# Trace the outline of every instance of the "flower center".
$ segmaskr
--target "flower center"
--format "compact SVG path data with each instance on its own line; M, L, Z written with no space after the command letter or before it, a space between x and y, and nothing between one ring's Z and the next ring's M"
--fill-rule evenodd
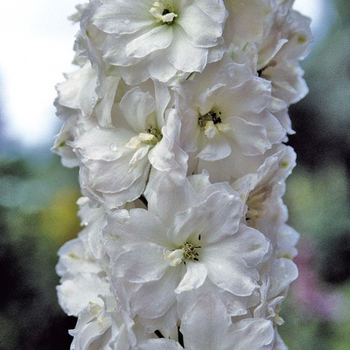
M177 249L170 251L166 250L164 253L164 257L168 260L170 266L176 266L182 263L183 261L186 265L186 260L197 261L199 261L199 254L197 250L201 248L201 246L199 245L194 245L194 244L187 241L184 244ZM199 240L200 238L201 234L200 236L199 234Z
M143 145L149 145L154 146L161 140L163 136L160 130L155 127L151 126L145 130L145 132L140 133L136 136L132 137L125 146L127 148L139 148Z
M147 130L146 128L146 133L147 133L154 136L156 142L159 142L162 138L163 136L160 130L152 126L150 126Z
M221 114L220 110L217 114L215 111L212 110L207 113L203 115L201 115L198 119L198 123L201 128L205 128L206 125L208 121L212 121L214 125L222 122L221 118Z
M246 220L249 226L255 228L257 228L257 221L260 219L264 212L265 206L265 202L269 197L271 194L271 189L265 186L258 188L250 194L247 200L247 205L248 209L246 215Z
M181 248L183 251L183 255L185 259L193 261L198 261L199 254L197 251L197 249L201 248L201 246L196 246L193 244L187 241L186 241Z
M162 22L162 24L171 24L177 16L169 7L170 6L164 6L163 2L161 1L157 1L152 4L152 8L148 11L156 18L157 22Z

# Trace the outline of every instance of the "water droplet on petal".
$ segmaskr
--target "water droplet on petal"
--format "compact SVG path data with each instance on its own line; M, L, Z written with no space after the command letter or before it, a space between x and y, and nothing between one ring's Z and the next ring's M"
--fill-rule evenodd
M114 152L117 151L117 147L118 148L116 144L114 143L113 143L109 145L109 149Z

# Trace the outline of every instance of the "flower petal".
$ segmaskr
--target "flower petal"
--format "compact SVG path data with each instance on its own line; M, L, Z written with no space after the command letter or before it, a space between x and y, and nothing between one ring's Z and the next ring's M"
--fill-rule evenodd
M147 31L130 42L126 47L126 55L132 57L141 58L146 56L152 52L157 50L164 49L168 47L172 41L173 37L173 32L171 27L166 25L157 26L152 29Z
M187 270L185 275L175 290L175 293L180 293L185 291L189 291L200 287L204 282L207 276L207 270L206 265L200 262L196 262L186 261L186 266Z
M168 266L167 262L163 257L163 248L153 243L142 243L138 244L135 244L126 251L121 253L115 262L116 269L115 273L117 277L122 277L133 283L143 283L158 280L163 276Z

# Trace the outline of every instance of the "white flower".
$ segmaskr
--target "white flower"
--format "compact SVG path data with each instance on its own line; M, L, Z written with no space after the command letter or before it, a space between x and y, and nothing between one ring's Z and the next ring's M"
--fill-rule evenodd
M237 0L225 0L229 15L225 26L224 37L229 52L234 61L241 63L245 62L249 65L253 73L272 82L272 92L271 111L289 134L294 133L288 113L289 104L296 102L305 96L308 91L306 84L303 78L303 71L300 67L299 61L305 58L309 51L309 43L313 40L310 31L310 20L292 9L293 1L275 0L271 1L265 0L247 0L243 3Z
M67 79L66 81L57 85L56 87L58 94L55 104L57 109L57 114L61 119L66 120L72 115L79 114L82 118L89 119L93 114L96 118L101 126L111 126L111 110L114 103L116 92L121 78L117 75L104 76L103 79L99 79L96 71L91 66L88 60L77 71L65 75Z
M183 119L181 136L183 148L188 152L194 152L197 159L198 165L194 161L194 172L199 172L204 168L209 171L212 181L229 181L244 175L244 169L252 162L251 158L262 155L275 144L281 142L285 136L285 132L277 120L268 110L271 97L270 92L270 84L266 81L258 78L253 75L247 66L233 62L226 56L222 62L209 65L203 73L197 75L190 81L186 81L178 87L179 97L179 113ZM211 167L218 170L213 172Z
M68 167L73 167L79 165L79 161L71 146L76 137L88 129L97 121L99 125L107 127L111 125L111 110L114 103L115 95L121 78L117 76L112 76L104 77L103 84L99 83L96 71L91 67L90 62L85 60L82 66L74 72L65 75L67 79L64 83L57 84L56 88L58 93L55 103L57 116L65 121L58 135L55 136L55 142L52 151L60 155L62 164Z
M61 277L60 284L57 288L59 303L68 315L76 316L78 320L75 328L69 332L74 338L70 349L94 349L99 343L99 349L127 350L136 345L137 341L148 339L148 335L126 314L120 311L116 299L110 290L109 259L102 241L102 229L106 223L106 218L103 208L93 208L88 198L83 197L78 200L80 207L79 214L82 220L83 229L77 238L66 243L59 251L59 261L56 267L56 271Z
M173 340L162 338L164 339L151 339L144 342L143 342L137 346L135 350L182 350L183 348L179 343Z
M128 298L125 302L130 303L132 316L137 314L141 317L150 319L160 317L170 310L176 301L177 294L199 288L208 279L218 287L237 296L250 296L257 287L256 281L260 278L256 267L269 255L269 243L261 233L240 223L242 204L236 193L226 184L215 184L203 187L197 194L186 178L182 180L165 175L158 175L149 185L146 195L148 202L148 211L141 209L132 209L129 213L117 211L111 214L105 232L109 253L113 261L111 269L115 284L125 284L128 291Z
M84 349L92 349L95 344L102 344L98 349L105 350L110 349L109 345L108 345L111 340L112 314L114 314L116 310L116 305L115 300L112 296L107 299L109 305L107 305L106 300L101 298L99 304L91 302L80 312L75 329L69 331L69 333L73 338L71 346L71 350ZM124 348L128 350L128 347Z
M259 54L258 68L258 72L260 76L272 82L272 90L273 96L285 102L287 106L298 101L306 95L308 91L305 81L302 77L304 73L299 64L299 61L305 58L309 52L309 44L312 40L312 36L310 30L310 19L291 9L285 10L281 6L276 13L273 25L267 33L260 49L261 52L266 51L268 47L271 47L271 38L276 37L277 33L281 38L282 44L277 46L275 52L261 59Z
M64 123L52 150L62 156L63 165L80 167L80 185L85 196L78 201L83 229L77 238L66 243L60 250L56 270L61 279L57 288L59 303L67 314L78 316L77 326L69 332L74 338L70 349L159 350L248 350L274 350L287 348L278 334L276 325L283 324L279 311L290 284L297 276L297 267L291 260L296 254L297 233L286 224L288 213L282 199L285 189L285 181L295 164L295 154L291 148L283 144L292 130L287 108L307 92L299 62L307 53L310 39L309 20L292 10L293 0L92 0L77 7L78 12L71 19L81 22L75 45L77 70L66 75L66 81L57 85L58 96L55 102L58 116Z
M201 0L189 2L184 0L169 0L165 1L145 0L99 0L94 2L89 11L85 11L82 17L82 36L94 46L95 55L90 57L95 58L97 50L101 50L103 60L109 64L119 66L121 74L127 83L136 84L145 80L150 76L165 83L179 74L203 71L206 64L220 59L224 51L222 35L223 26L226 18L226 10L222 0ZM144 74L148 71L148 75Z
M140 197L148 180L151 167L164 171L177 171L185 173L187 165L187 154L179 148L178 143L180 128L180 120L177 116L174 109L166 109L170 98L167 88L156 89L157 100L148 92L143 92L139 87L135 87L124 95L120 103L114 105L112 112L112 126L104 128L96 125L77 137L70 143L81 163L81 170L80 175L81 185L87 195L94 201L110 209L119 207Z
M288 225L284 224L278 231L277 238L276 255L278 258L282 257L290 259L292 259L297 255L297 251L296 247L295 247L299 239L299 233L294 229Z
M101 241L101 233L102 229L107 222L104 211L100 208L90 208L88 199L81 198L79 202L83 207L89 216L89 221L83 220L85 228L80 233L78 238L69 241L62 246L58 253L59 257L59 261L56 267L56 272L61 277L60 284L57 288L59 301L61 306L68 315L77 315L91 302L98 304L102 306L99 295L109 295L109 274L108 270L109 260L101 251L102 246Z
M235 349L236 350L245 350L249 349L260 350L272 350L274 345L275 335L273 323L262 318L249 318L243 319L233 324L231 318L227 312L225 305L213 295L204 295L190 308L183 315L180 329L184 337L185 350L210 350L214 349L227 350Z
M79 129L78 125L79 115L69 117L63 125L59 133L55 137L55 141L51 151L61 156L61 161L63 165L70 168L75 167L79 165L79 161L76 155L73 151L71 146L69 146L69 142L74 140L75 135L79 133Z
M238 179L232 184L233 188L239 192L241 197L245 202L247 206L246 219L248 225L257 229L264 234L273 244L277 244L277 235L281 228L285 223L288 217L287 210L282 200L285 189L285 180L291 172L295 165L295 153L293 149L284 145L279 145L275 153L266 158L263 164L253 173L248 174Z
M77 70L69 74L65 74L66 80L65 82L57 84L56 88L58 95L56 102L56 107L64 107L80 111L81 115L86 117L90 117L93 109L97 101L97 95L95 91L98 84L96 71L92 69L89 61L86 61L84 65ZM58 108L58 116L62 119L66 120L68 113L61 113Z
M107 350L113 349L116 350L130 350L134 349L138 342L142 342L150 338L151 335L145 332L137 321L133 320L124 312L120 312L115 298L112 295L102 296L99 304L90 302L88 306L81 311L78 316L78 320L75 329L69 331L69 334L74 337L71 346L72 350L92 349Z

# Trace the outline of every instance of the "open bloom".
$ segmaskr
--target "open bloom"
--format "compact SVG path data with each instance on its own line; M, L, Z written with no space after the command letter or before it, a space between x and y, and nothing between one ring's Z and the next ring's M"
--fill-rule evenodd
M71 349L158 350L247 350L286 349L275 328L284 321L279 316L280 306L290 284L297 276L297 267L291 260L296 254L297 233L286 224L287 210L282 200L286 179L295 164L295 155L291 148L283 144L292 131L287 109L307 92L298 62L307 52L310 39L309 21L291 9L294 0L91 0L78 8L74 20L81 22L75 45L77 70L66 75L66 81L57 85L56 114L65 123L52 148L67 166L79 166L80 184L85 197L79 200L83 229L77 238L60 248L57 270L62 282L57 289L60 304L67 314L79 317L77 327L69 333L74 337Z
M150 0L98 0L83 14L82 21L83 25L81 33L93 53L90 57L95 61L101 60L94 53L101 51L103 61L120 67L120 72L127 83L137 84L151 76L165 83L177 75L187 75L194 71L201 72L207 63L217 61L222 57L224 50L222 35L223 27L227 15L223 0L208 1L204 0L195 1L175 0L160 1Z
M57 288L60 305L68 315L75 315L78 319L75 329L68 331L74 338L70 349L91 349L95 348L104 349L127 350L136 344L137 340L133 334L133 330L135 322L126 315L120 312L116 299L110 290L109 260L102 242L102 229L106 223L106 216L102 208L93 208L88 198L82 197L78 201L83 229L77 238L66 243L59 251L59 262L56 267L57 272L61 277L61 284ZM151 337L135 325L138 330L138 340L143 340Z
M300 66L299 61L305 58L309 51L309 44L312 40L310 29L310 19L292 9L293 1L269 0L246 0L242 2L238 0L225 1L229 14L226 24L224 34L225 42L230 54L235 62L246 62L251 68L253 73L258 75L272 83L272 92L271 111L288 133L294 133L288 113L288 107L302 98L307 94L308 89L303 78L303 71Z
M115 104L112 113L112 126L103 128L98 125L87 130L77 137L70 144L81 163L80 180L85 192L92 200L101 204L108 209L119 207L140 197L148 180L151 167L163 171L175 170L186 172L187 155L178 146L178 136L180 129L180 120L177 116L174 109L166 108L170 98L167 88L161 90L157 100L148 92L143 92L139 87L135 87L124 95L119 104Z
M192 165L196 172L204 168L209 171L212 181L228 181L243 176L250 165L254 163L254 157L262 155L275 144L281 142L285 136L285 132L275 117L269 112L268 108L271 98L270 83L253 75L246 65L234 63L226 55L222 61L209 65L203 73L195 75L192 80L187 80L177 88L179 95L179 112L183 119L181 136L182 146L187 152L193 152L197 161Z
M227 312L225 305L213 295L205 295L200 298L192 307L185 312L182 318L181 331L184 336L184 341L185 349L192 350L198 350L196 349L207 350L217 349L228 350L232 349L243 350L249 349L264 350L273 349L275 335L272 322L261 318L245 318L233 324Z
M256 283L259 278L258 267L269 254L269 243L261 233L240 223L242 212L242 203L237 195L228 184L210 184L196 190L186 178L180 180L167 175L160 175L153 180L146 194L149 206L147 211L143 209L133 209L128 213L124 211L116 211L110 215L108 225L105 229L105 236L108 242L106 246L113 261L112 274L116 285L123 284L132 291L124 302L130 305L132 317L137 313L140 317L150 319L160 317L170 310L176 301L177 294L200 288L208 278L215 286L234 295L247 297L258 287ZM208 178L203 175L198 175L197 183L206 183Z

